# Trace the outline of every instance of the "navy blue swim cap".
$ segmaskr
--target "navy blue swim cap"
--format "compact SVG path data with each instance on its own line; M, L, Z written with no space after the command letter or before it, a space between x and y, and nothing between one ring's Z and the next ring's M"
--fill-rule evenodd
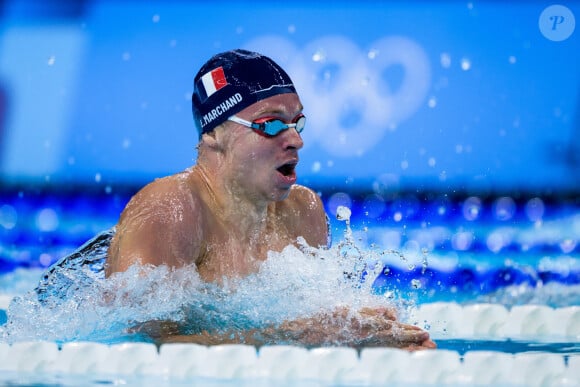
M204 64L195 77L194 82L194 91L192 97L192 110L200 138L202 134L210 132L216 127L227 120L231 116L259 101L275 95L287 93L297 93L292 81L284 70L271 59L258 53L240 49L219 53Z

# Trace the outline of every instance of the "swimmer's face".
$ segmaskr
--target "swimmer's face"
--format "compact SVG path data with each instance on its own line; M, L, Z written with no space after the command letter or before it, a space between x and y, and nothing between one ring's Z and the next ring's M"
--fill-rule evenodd
M238 186L250 195L255 195L256 200L282 200L287 196L291 187L296 181L296 175L295 168L298 162L298 150L302 148L303 144L302 138L294 128L287 129L274 136L266 136L238 123L226 122L227 127L225 131L231 134L226 147L230 149L226 154L229 164L229 169ZM288 123L293 122L302 112L302 105L297 94L290 93L273 96L258 102L237 113L236 116L251 122L267 118L276 118Z

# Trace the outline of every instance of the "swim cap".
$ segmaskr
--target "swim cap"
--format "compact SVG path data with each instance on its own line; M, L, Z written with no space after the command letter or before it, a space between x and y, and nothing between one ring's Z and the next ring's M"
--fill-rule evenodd
M240 49L236 49L216 55L204 64L195 77L194 82L194 91L192 97L192 109L200 139L202 134L210 132L217 126L224 122L231 116L259 101L275 95L287 93L297 93L292 81L284 70L271 59L258 53Z

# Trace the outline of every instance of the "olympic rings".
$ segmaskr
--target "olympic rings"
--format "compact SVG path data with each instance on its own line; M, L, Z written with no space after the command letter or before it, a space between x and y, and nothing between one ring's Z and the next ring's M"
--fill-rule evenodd
M365 53L350 39L344 36L332 35L313 40L300 49L287 38L272 36L257 37L244 47L263 53L271 57L287 70L293 79L308 113L308 127L304 134L307 144L317 143L330 154L342 157L360 156L380 142L388 130L392 130L415 113L423 103L430 85L430 67L428 58L421 46L409 38L398 36L390 36L375 41ZM404 70L400 86L395 90L390 90L389 84L383 79L384 72L391 66L399 66Z

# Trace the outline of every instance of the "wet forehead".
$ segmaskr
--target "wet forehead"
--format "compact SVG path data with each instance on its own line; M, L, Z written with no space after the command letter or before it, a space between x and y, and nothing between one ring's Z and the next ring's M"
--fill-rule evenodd
M255 118L269 114L274 115L285 116L289 118L293 118L302 111L303 107L297 94L293 93L287 93L274 96L261 100L241 111L238 115L241 117L248 119Z

